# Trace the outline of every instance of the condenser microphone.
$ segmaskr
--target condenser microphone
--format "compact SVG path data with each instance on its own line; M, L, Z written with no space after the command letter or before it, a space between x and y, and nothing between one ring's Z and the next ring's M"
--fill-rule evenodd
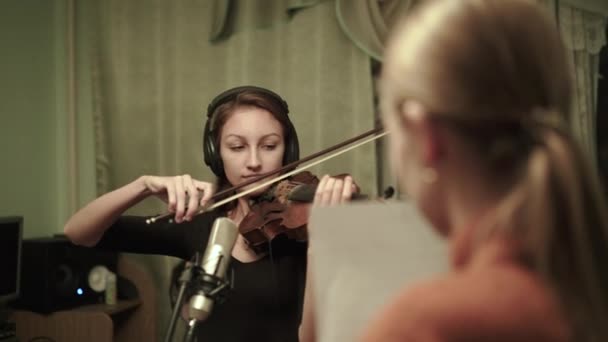
M231 257L232 250L237 239L238 229L235 223L227 218L221 217L216 219L213 225L205 252L202 258L198 264L198 272L200 276L197 282L196 294L192 296L189 302L189 318L192 320L202 321L208 318L213 308L217 293L221 292L225 288L227 283L225 279Z

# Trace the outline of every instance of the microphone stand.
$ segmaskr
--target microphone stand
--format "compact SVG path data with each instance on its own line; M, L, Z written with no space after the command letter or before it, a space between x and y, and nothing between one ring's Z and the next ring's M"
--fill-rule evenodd
M193 270L198 264L200 259L199 254L198 251L195 255L196 265L186 263L186 265L180 276L179 280L180 286L176 302L173 308L172 313L166 335L165 336L164 342L172 342L176 324L179 314L183 305L185 293L190 286L193 276Z

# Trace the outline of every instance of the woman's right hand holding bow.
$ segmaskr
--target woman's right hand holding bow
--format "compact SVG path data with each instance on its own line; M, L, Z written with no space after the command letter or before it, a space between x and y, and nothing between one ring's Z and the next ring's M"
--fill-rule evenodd
M155 195L166 203L168 212L175 213L175 222L180 223L184 221L190 221L199 210L207 205L210 199L215 192L215 186L211 183L198 180L193 178L187 174L169 177L157 176L143 176L142 181L149 193Z
M79 245L90 246L96 245L106 231L125 211L149 196L154 195L167 203L169 211L175 214L175 221L179 223L184 220L190 220L199 209L207 204L215 190L212 183L196 180L189 175L169 176L171 177L145 175L113 191L107 193L97 198L75 213L64 226L64 232L72 242Z

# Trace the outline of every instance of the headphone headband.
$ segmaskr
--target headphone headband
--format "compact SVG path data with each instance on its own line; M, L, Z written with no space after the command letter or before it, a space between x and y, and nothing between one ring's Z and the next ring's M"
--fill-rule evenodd
M238 87L232 88L225 91L216 96L209 104L207 110L207 117L210 118L212 117L217 107L234 99L240 94L246 91L253 91L264 94L269 95L269 97L278 102L285 111L286 116L289 112L289 108L287 102L280 96L271 90L260 87L254 86L240 86Z

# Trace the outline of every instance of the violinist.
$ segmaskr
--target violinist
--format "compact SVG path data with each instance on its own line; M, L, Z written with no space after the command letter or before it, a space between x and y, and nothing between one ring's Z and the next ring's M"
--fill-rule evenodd
M65 234L76 244L126 252L168 255L191 261L193 254L204 251L214 219L221 216L231 218L238 226L251 211L256 200L268 191L268 187L262 188L214 210L195 215L201 208L206 207L215 191L245 182L254 177L276 169L299 158L298 137L288 115L288 105L280 96L269 90L251 86L233 88L217 96L209 105L203 139L204 160L217 177L217 184L201 181L187 175L168 177L145 175L94 200L72 216L64 227ZM271 241L264 252L252 250L243 235L239 235L232 253L231 267L234 273L234 289L225 303L215 307L212 314L198 329L196 334L208 341L297 341L306 275L307 241L279 238ZM165 220L148 225L145 217L123 216L124 211L149 196L155 196L166 202L168 209L172 214L175 223ZM355 187L352 178L348 176L336 183L333 177L325 177L324 185L318 192L332 193L336 184L344 199L349 199ZM250 189L261 181L245 187Z
M386 127L390 130L391 157L402 188L417 205L436 231L447 239L451 249L449 273L404 289L376 315L364 334L363 341L608 341L608 242L607 211L596 174L569 131L567 121L571 109L572 87L565 50L552 20L534 0L447 0L425 2L403 21L388 43L381 83L381 99Z

